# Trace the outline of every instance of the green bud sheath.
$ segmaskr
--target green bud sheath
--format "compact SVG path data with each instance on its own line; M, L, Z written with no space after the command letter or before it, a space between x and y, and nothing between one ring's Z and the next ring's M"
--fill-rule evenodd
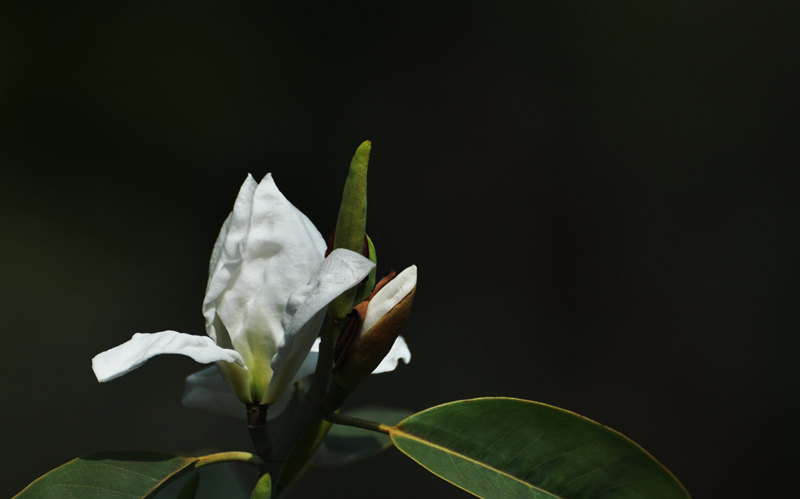
M361 254L364 243L366 231L367 197L367 172L371 145L371 141L364 141L357 149L351 161L349 171L344 188L335 232L333 249L344 248ZM356 290L352 289L339 297L330 304L328 311L332 318L336 320L342 320L351 309L355 301Z
M351 161L349 172L344 188L336 228L334 243L334 249L343 248L360 253L363 246L366 229L367 197L367 172L371 146L371 141L364 141L357 149Z
M377 257L374 245L370 237L366 235L367 250L368 252L367 256L372 262L376 264L376 267L372 269L365 281L360 284L357 288L357 295L354 301L356 304L368 299L374 288L376 283Z

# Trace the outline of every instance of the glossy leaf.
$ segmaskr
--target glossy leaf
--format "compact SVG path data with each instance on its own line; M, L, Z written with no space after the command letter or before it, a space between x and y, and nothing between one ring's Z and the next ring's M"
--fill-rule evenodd
M109 498L135 498L146 497L154 493L170 479L189 469L199 459L154 452L109 452L90 454L70 461L44 475L29 485L15 497L22 499L33 498L76 499Z
M391 440L388 435L350 426L333 425L315 454L312 463L315 467L326 468L334 468L342 466L373 456L392 445ZM364 407L341 412L345 415L390 424L394 424L409 416L413 412L403 409L380 407Z
M532 497L537 498L629 498L656 497L662 499L688 497L688 493L672 474L634 442L617 432L572 412L536 402L506 398L480 398L449 403L431 408L407 418L393 427L385 427L398 449L438 476L477 496L488 498Z
M165 486L175 481L180 481L182 476L194 469L221 463L240 462L256 466L264 465L258 457L246 452L230 451L195 457L183 457L170 454L154 452L107 452L91 454L74 459L54 469L31 483L15 497L23 499L33 498L82 499L105 498L131 498L152 497L154 493L166 492L168 497L178 496L182 491L183 484L179 484L174 488ZM201 491L197 491L197 497L202 497Z

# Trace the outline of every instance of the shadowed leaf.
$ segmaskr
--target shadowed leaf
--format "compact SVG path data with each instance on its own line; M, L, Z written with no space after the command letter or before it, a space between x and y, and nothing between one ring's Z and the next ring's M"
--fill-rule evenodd
M159 452L107 452L91 454L74 459L52 470L31 483L15 497L23 499L35 498L82 499L105 498L131 498L152 497L155 493L165 492L168 497L177 497L183 493L196 493L196 497L203 497L203 490L194 490L190 479L188 489L183 490L185 483L176 483L174 487L165 487L175 481L180 482L185 473L197 468L205 468L200 472L207 476L219 476L218 472L227 470L225 466L213 471L206 471L205 466L236 462L259 466L262 462L258 457L246 452L230 451L195 457L183 457ZM225 492L226 497L236 497L229 494L232 489ZM222 482L215 478L211 482Z
M165 484L168 480L187 470L196 462L198 458L190 458L155 452L107 452L91 454L72 460L42 476L28 486L15 497L22 499L34 498L75 499L110 498L141 498L152 494Z

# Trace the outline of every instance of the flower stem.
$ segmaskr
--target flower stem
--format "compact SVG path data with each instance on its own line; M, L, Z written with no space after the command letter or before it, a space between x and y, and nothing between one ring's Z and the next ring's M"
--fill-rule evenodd
M247 404L246 408L247 412L247 420L249 433L257 454L264 460L268 460L272 449L272 445L267 426L267 415L268 405L258 404Z
M331 413L324 416L324 419L332 423L342 425L360 428L381 433L390 434L391 425L384 424L369 420L344 415L337 413Z
M223 462L229 462L234 461L243 462L257 467L261 467L264 464L261 458L251 453L238 451L230 451L206 455L199 457L195 465L195 468L199 468L205 466Z

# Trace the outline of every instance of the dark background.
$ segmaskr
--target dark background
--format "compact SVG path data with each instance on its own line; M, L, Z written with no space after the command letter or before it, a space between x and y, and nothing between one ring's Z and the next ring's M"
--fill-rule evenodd
M349 158L362 139L372 138L369 230L378 248L381 271L419 265L419 289L407 336L415 357L409 367L370 380L352 401L419 408L484 394L523 397L562 406L618 429L643 445L676 474L696 497L788 496L797 490L792 473L797 337L794 264L798 253L796 216L797 8L767 3L697 2L605 2L579 6L557 2L337 3L328 7L296 2L139 2L129 5L5 2L0 9L0 211L2 218L2 458L0 496L10 495L50 468L90 450L135 448L183 452L250 447L244 429L233 422L179 406L183 378L198 367L185 357L157 358L135 373L100 386L90 371L90 358L133 334L167 329L203 333L201 307L211 246L247 171L259 178L271 170L283 192L327 234L332 229ZM466 497L392 449L379 457L338 471L313 471L296 490L295 497Z

